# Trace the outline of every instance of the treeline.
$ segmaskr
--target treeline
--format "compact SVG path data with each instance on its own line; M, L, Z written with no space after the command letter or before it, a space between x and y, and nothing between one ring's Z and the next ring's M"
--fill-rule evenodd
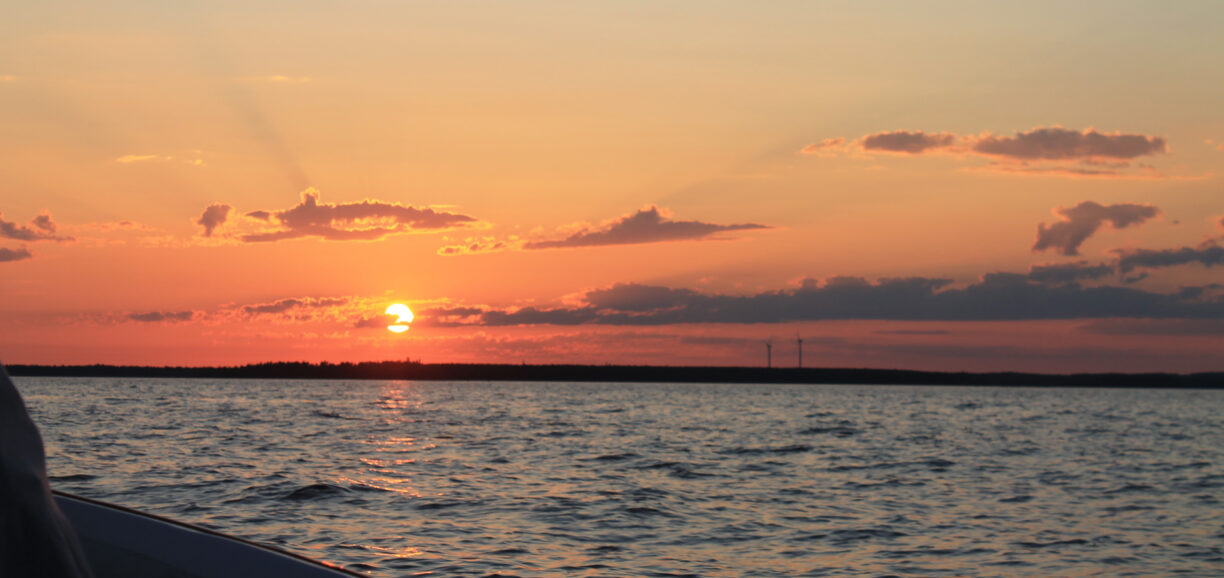
M847 384L884 385L970 385L1003 386L1165 388L1224 389L1224 373L1173 374L1159 373L1131 374L1067 374L935 372L900 370L833 368L683 367L673 366L458 364L429 364L409 360L376 362L342 363L275 362L223 367L171 367L92 365L8 365L9 374L16 376L191 378L330 379L604 382Z

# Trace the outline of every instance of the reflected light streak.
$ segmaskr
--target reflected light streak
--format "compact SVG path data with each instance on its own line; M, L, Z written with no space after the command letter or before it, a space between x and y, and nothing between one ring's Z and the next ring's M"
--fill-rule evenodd
M372 476L367 479L359 479L347 477L340 477L338 480L349 486L356 486L395 493L404 497L415 498L420 498L424 495L408 486L412 481L411 479L399 479L381 476Z
M395 549L371 545L365 545L366 548L370 550L388 555L395 558L410 558L422 555L424 552L418 548L412 547L408 547L401 549ZM403 539L407 539L406 537L402 537Z

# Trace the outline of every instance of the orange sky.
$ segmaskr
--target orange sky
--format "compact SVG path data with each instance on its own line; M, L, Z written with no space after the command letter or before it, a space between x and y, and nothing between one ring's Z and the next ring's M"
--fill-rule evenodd
M0 31L0 326L0 358L9 363L233 364L258 361L419 359L428 362L762 364L771 337L777 365L796 363L795 336L803 335L805 364L959 370L1096 371L1224 371L1224 196L1224 79L1219 74L1224 6L1213 2L1037 2L1014 6L973 2L619 3L212 3L190 6L130 0L89 7L40 3L8 9ZM408 303L418 315L410 332L391 334L381 313L391 303Z

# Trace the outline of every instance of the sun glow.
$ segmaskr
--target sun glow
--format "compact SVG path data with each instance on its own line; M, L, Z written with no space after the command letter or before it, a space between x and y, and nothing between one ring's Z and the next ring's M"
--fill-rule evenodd
M402 333L408 331L409 325L414 318L414 314L406 305L397 303L386 307L385 314L389 315L393 315L397 317L396 321L386 328L393 333Z

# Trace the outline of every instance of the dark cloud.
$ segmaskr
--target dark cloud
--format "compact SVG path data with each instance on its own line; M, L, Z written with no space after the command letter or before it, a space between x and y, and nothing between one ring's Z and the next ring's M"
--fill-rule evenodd
M1096 167L1098 172L1129 167L1131 159L1165 153L1168 149L1165 138L1137 134L1101 133L1092 128L1080 131L1055 126L1037 128L1008 136L984 135L960 137L951 133L928 133L921 131L888 131L865 136L861 141L862 149L913 154L956 148L956 152L964 152L1011 161L1075 161L1087 166ZM969 147L964 150L954 146L960 141ZM816 151L826 147L810 144L803 152L814 146ZM1083 169L1084 174L1090 174L1089 169ZM836 139L827 139L822 145Z
M0 239L10 239L29 242L48 241L72 241L73 237L57 236L57 226L50 215L44 212L38 215L30 221L28 225L23 225L5 220L0 212ZM23 246L18 248L0 248L0 262L12 262L30 259L34 256L27 247Z
M426 326L452 327L479 324L481 315L485 313L487 309L471 307L440 307L421 310L414 320L414 324Z
M1222 288L1224 288L1221 284L1214 283L1200 286L1186 286L1180 287L1176 294L1180 297L1190 300L1207 298L1219 293Z
M739 296L702 294L687 290L637 285L619 285L593 293L584 306L546 309L533 307L514 310L486 310L458 321L438 322L443 325L659 325L679 323L770 323L829 320L968 321L1002 321L1147 317L1152 318L1224 318L1224 298L1157 293L1124 287L1082 287L1077 284L1053 285L1031 282L1025 274L993 273L964 288L949 288L950 280L926 278L882 279L874 283L862 278L841 277L822 282L808 280L798 289Z
M927 133L920 131L913 132L901 130L901 131L883 132L866 136L860 141L864 150L876 150L888 152L914 154L920 154L929 150L946 148L956 144L957 136L950 133Z
M1041 175L1075 178L1166 179L1168 175L1145 163L1136 164L1136 159L1166 153L1168 148L1165 138L1137 134L1103 133L1091 128L1081 131L1054 126L1036 128L1009 136L998 136L987 133L976 135L959 135L945 132L931 133L920 131L888 131L867 135L856 141L858 149L866 153L878 152L913 155L934 154L956 155L962 158L974 156L992 159L991 164L973 169L1016 174ZM807 155L830 156L851 152L857 147L842 147L843 138L832 138L805 146L800 152Z
M283 211L254 211L246 215L267 222L279 228L273 230L239 236L244 242L267 242L314 236L329 240L376 240L390 235L419 230L438 230L475 223L475 219L470 216L371 200L354 203L329 204L319 202L319 192L308 188L302 195L302 200L297 206Z
M693 221L679 221L671 220L662 215L657 207L650 206L614 221L599 230L585 230L575 233L564 239L528 242L524 246L525 250L539 249L649 243L670 241L706 239L720 232L761 229L768 229L769 227L757 224L720 225Z
M1077 282L1081 280L1093 280L1112 275L1116 273L1116 268L1113 264L1101 263L1094 265L1089 265L1087 261L1081 261L1074 263L1038 265L1031 266L1028 276L1030 280L1041 283L1063 284Z
M208 206L196 223L204 228L203 236L210 237L216 229L225 223L232 209L231 205L218 203Z
M21 247L16 249L0 248L0 263L5 262L13 262L32 258L33 256L31 252L25 247Z
M255 305L244 306L243 311L250 315L269 314L281 313L290 309L303 305L304 301L297 299L288 298L279 300L272 303Z
M971 150L979 154L1024 161L1035 160L1081 160L1098 161L1102 159L1129 159L1168 152L1165 139L1135 134L1101 133L1093 129L1087 129L1082 132L1059 127L1033 129L1027 132L1019 132L1010 137L1004 136L984 135L976 138Z
M1043 223L1039 225L1035 245L1031 248L1034 252L1054 249L1065 255L1078 255L1078 247L1106 223L1117 229L1140 224L1160 213L1159 209L1151 205L1127 204L1102 205L1088 200L1072 208L1059 208L1054 212L1064 219L1048 226Z
M1093 280L1116 275L1125 283L1134 283L1149 277L1147 270L1193 264L1198 264L1208 268L1224 264L1224 247L1220 243L1220 239L1208 239L1196 246L1165 249L1146 249L1128 248L1111 250L1117 257L1114 261L1091 265L1086 261L1061 264L1033 265L1028 276L1031 281L1054 284L1077 282L1081 280ZM1140 210L1145 205L1129 205L1114 226L1137 223L1146 218ZM1080 229L1085 230L1094 224L1102 224L1091 215L1087 217L1078 215L1070 218L1072 222L1080 220ZM1043 229L1048 233L1064 223L1058 223L1048 229L1039 228L1039 238ZM1097 204L1096 208L1111 209L1121 206L1101 207Z
M303 308L318 308L344 305L350 301L346 298L308 298L285 298L269 303L243 306L242 310L249 315L263 315L283 313L292 309Z
M73 237L61 237L56 235L57 227L49 214L43 213L31 220L29 225L22 225L4 220L0 212L0 238L5 238L23 241L71 241Z
M680 307L698 294L691 290L636 284L617 284L610 288L593 290L586 294L586 302L599 309L608 309L631 312L650 311Z
M53 222L50 215L46 213L42 213L34 218L31 222L34 227L39 230L49 234L55 234L57 227Z
M1172 249L1155 250L1143 249L1123 249L1114 251L1119 255L1117 267L1123 273L1128 273L1137 269L1150 269L1197 263L1207 267L1211 267L1224 264L1224 248L1215 240L1208 240L1195 247L1183 247Z
M578 325L598 321L600 316L594 307L578 308L539 309L534 307L528 307L512 311L489 310L482 312L479 325L498 326L527 325Z
M153 323L166 322L173 323L191 321L195 316L195 312L191 311L182 311L178 312L159 312L137 313L131 313L126 316L127 320L146 323Z

